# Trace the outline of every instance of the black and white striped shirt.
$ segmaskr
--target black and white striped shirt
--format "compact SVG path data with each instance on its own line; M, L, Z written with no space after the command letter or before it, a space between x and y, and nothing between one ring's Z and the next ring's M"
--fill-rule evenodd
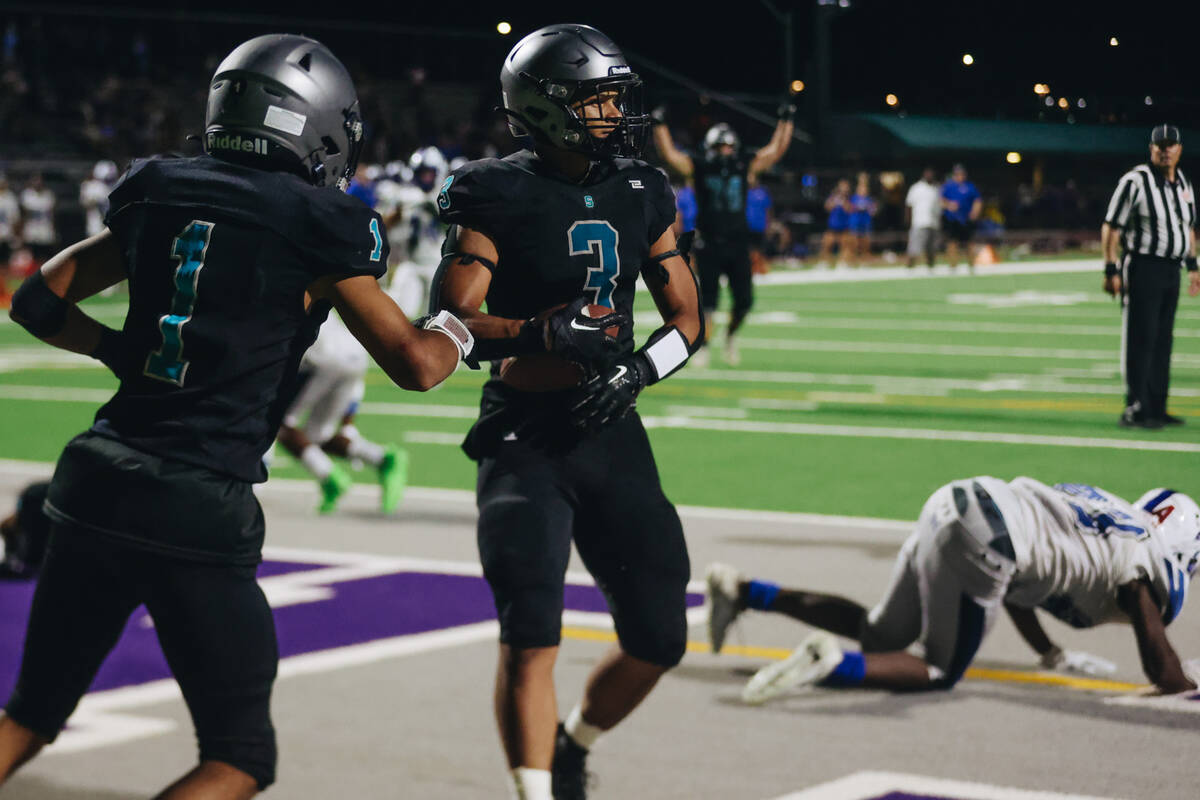
M1123 175L1108 206L1104 222L1123 231L1122 238L1125 253L1155 256L1172 259L1182 259L1191 255L1193 231L1197 220L1195 199L1192 186L1181 170L1176 169L1176 179L1173 184L1166 181L1149 165L1143 163Z

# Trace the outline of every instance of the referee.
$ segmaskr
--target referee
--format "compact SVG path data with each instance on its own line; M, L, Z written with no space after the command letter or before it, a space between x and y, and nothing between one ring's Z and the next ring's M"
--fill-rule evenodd
M1167 124L1156 126L1151 132L1150 163L1136 166L1121 178L1109 204L1100 235L1105 262L1104 291L1123 300L1122 369L1127 388L1126 406L1119 420L1121 426L1153 429L1183 424L1184 420L1166 412L1174 320L1180 292L1179 266L1185 266L1189 274L1189 296L1200 294L1195 245L1196 204L1191 183L1178 168L1182 147L1179 129Z

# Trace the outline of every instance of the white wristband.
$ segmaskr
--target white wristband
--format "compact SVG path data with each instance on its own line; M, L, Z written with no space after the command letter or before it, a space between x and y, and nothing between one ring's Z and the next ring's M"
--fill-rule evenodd
M661 379L684 364L689 359L689 349L686 341L682 334L676 329L672 328L667 334L653 344L643 350L644 354L651 363L656 373L655 380Z
M442 310L436 315L426 320L423 326L424 329L437 331L448 337L455 345L459 351L460 360L464 359L471 353L474 343L473 337L466 325L447 310Z

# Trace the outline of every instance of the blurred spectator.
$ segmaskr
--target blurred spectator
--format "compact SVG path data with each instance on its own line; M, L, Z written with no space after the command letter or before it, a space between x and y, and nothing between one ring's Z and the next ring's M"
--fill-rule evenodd
M359 164L347 190L347 194L355 197L371 208L375 208L377 204L377 198L373 186L374 182L368 174L370 168L365 164Z
M85 231L87 236L94 236L104 229L104 218L108 208L108 195L117 176L117 167L111 160L101 160L94 165L91 176L80 184L80 203L85 215Z
M52 191L46 186L40 173L34 173L25 189L21 193L19 198L22 216L22 239L29 248L36 263L40 265L56 251L57 236L54 219L56 200Z
M870 178L868 173L862 172L858 175L854 194L850 198L849 232L847 252L845 257L851 267L859 266L861 258L870 256L870 237L873 225L873 219L877 211L877 204L870 192Z
M756 181L747 191L746 204L746 214L749 233L751 268L753 274L764 274L769 271L764 250L764 241L771 213L772 199L766 188Z
M910 187L905 200L905 213L909 226L909 237L907 249L907 264L909 268L914 267L918 257L924 255L927 265L932 269L937 247L938 222L940 217L941 203L941 191L935 184L935 170L931 167L926 167L923 171L920 179Z
M10 259L18 244L18 228L20 211L18 200L9 187L4 173L0 173L0 308L7 308L11 300L8 284Z
M947 255L952 268L957 268L960 247L966 251L968 269L974 262L974 249L972 241L975 226L982 209L981 196L975 185L967 179L967 172L963 164L955 164L951 177L942 187L943 229L947 237Z
M844 255L848 243L850 211L850 181L844 178L838 180L834 190L826 200L824 206L828 216L826 229L822 236L819 259L832 267L832 254L835 244L839 249L839 255Z
M677 189L676 194L677 217L675 225L676 237L685 232L695 229L698 208L695 193L693 188L689 182Z

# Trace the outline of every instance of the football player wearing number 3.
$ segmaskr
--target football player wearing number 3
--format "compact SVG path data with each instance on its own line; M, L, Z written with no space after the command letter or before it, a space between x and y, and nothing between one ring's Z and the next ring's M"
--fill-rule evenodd
M160 794L159 798L248 798L275 780L276 746L268 705L279 659L273 617L255 578L265 524L251 485L267 478L261 461L281 422L287 387L332 306L389 376L403 388L425 390L448 376L472 347L470 333L452 314L439 315L416 329L376 282L386 269L386 246L378 215L343 193L363 142L356 92L347 70L323 44L300 36L268 34L241 44L219 66L209 87L204 156L136 160L113 190L104 231L62 251L25 282L14 298L12 318L53 346L96 357L121 380L117 394L97 412L92 429L70 441L59 460L44 508L53 526L32 608L18 682L0 725L0 782L57 736L136 608L144 603L194 721L199 747L199 765ZM78 302L126 279L131 302L121 331L106 328L79 309Z
M1200 509L1189 496L1169 489L1152 489L1132 504L1101 489L1083 484L1047 485L1026 476L1007 482L984 476L955 481L937 490L925 503L913 533L903 545L883 599L870 611L849 599L823 593L784 588L767 581L745 579L730 565L712 564L707 571L713 652L721 650L730 623L745 609L779 612L824 630L811 634L788 658L763 668L745 686L743 700L757 705L791 688L822 684L842 687L863 685L906 690L949 689L962 677L1002 606L1045 668L1096 676L1115 672L1115 665L1087 653L1063 650L1050 640L1035 613L1038 608L1079 629L1118 621L1132 626L1144 672L1161 693L1177 693L1197 688L1166 637L1166 627L1179 617L1200 556ZM826 630L861 643L861 651L844 651ZM906 652L917 641L923 646L923 657Z
M501 628L495 711L516 797L533 800L585 797L584 757L599 735L626 717L683 655L686 643L685 592L690 566L679 517L663 493L645 430L633 409L639 391L679 370L704 337L697 286L689 267L677 251L673 233L674 197L664 176L637 158L649 123L640 106L640 81L609 37L584 25L552 25L528 35L511 50L500 73L505 107L513 134L526 140L528 149L505 158L471 162L448 176L438 201L443 220L452 225L433 292L433 305L459 314L476 338L478 359L493 361L493 373L483 390L480 417L463 446L477 461L478 544L484 572L494 595ZM590 674L582 700L558 729L553 670L560 640L564 580L572 541L608 601L619 641ZM582 366L582 386L521 390L501 378L502 359L544 358L551 353ZM635 284L641 274L665 323L634 351L631 321ZM615 312L595 319L586 305L606 306Z

